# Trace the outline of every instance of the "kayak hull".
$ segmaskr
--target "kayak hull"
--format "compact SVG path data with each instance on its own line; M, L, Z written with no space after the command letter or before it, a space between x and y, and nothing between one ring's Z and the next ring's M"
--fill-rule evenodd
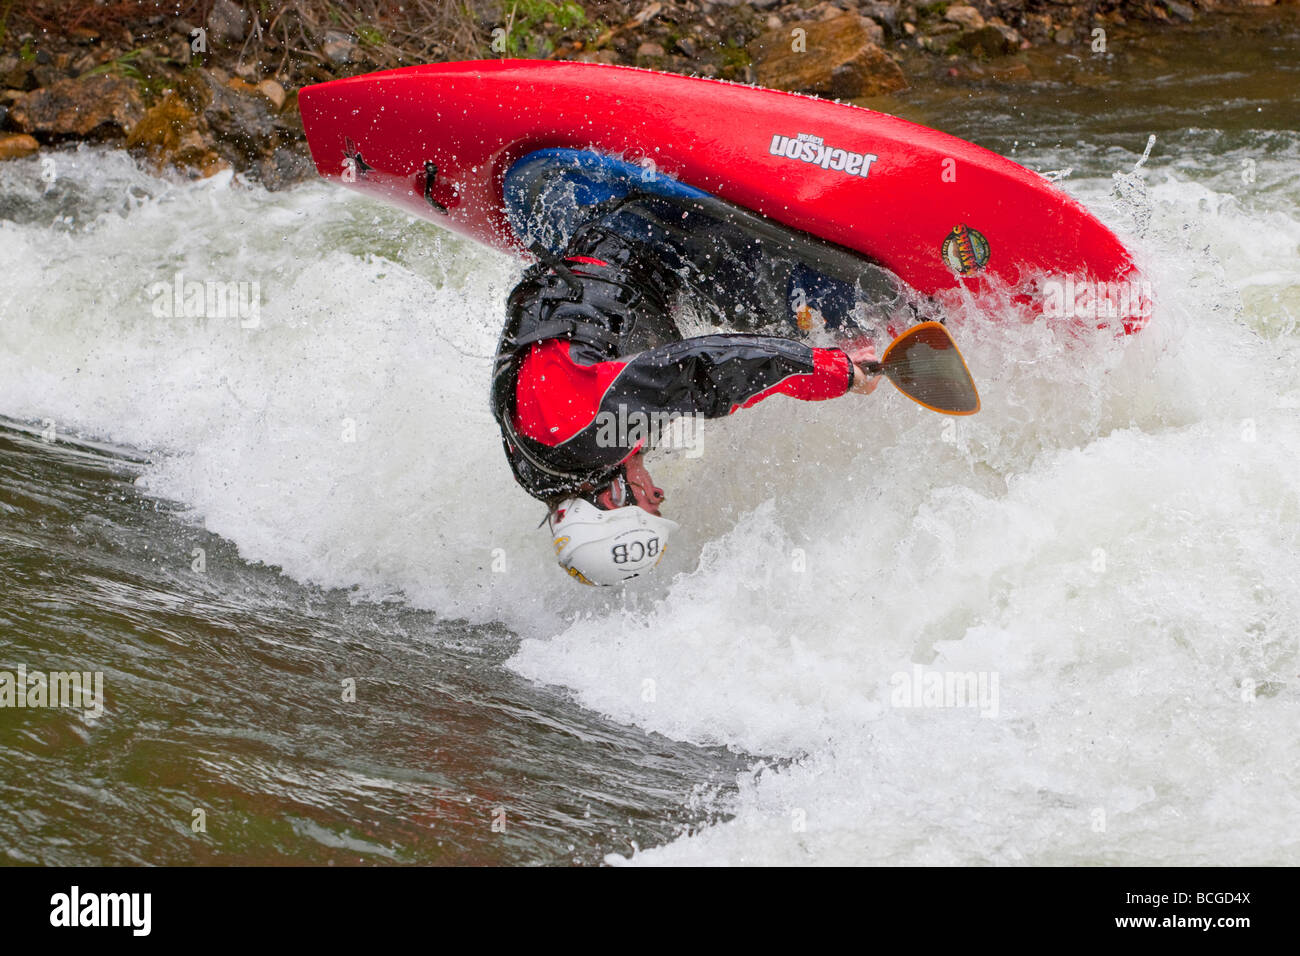
M901 119L849 105L735 84L608 65L545 61L492 60L415 66L308 86L300 90L299 103L313 160L322 176L391 203L494 248L523 255L529 242L512 223L504 188L513 165L544 150L583 151L617 159L641 171L646 183L661 178L754 211L783 225L857 252L888 269L919 293L955 303L973 298L1033 320L1070 322L1081 318L1133 332L1150 310L1149 295L1128 251L1114 234L1077 202L1044 178L981 147ZM1091 314L1079 314L1082 290L1091 292Z

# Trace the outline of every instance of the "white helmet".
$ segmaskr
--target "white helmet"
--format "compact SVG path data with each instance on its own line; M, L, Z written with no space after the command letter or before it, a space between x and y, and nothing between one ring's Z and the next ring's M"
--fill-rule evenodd
M607 586L618 585L655 567L663 555L668 538L680 526L671 520L653 515L634 504L605 511L582 498L570 498L561 503L554 511L548 521L558 562L571 576L585 584Z

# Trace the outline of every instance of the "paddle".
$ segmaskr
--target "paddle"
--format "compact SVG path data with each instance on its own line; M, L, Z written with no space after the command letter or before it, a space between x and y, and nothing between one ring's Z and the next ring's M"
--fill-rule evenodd
M932 411L952 415L970 415L980 410L980 401L975 385L955 342L945 327L937 322L925 322L909 329L891 343L880 360L859 364L864 371L885 375L904 395Z

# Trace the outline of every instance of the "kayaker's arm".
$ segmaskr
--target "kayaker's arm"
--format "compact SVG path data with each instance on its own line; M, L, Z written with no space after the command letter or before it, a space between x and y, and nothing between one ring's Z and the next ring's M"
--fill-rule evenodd
M778 393L806 401L817 401L840 397L849 391L859 373L843 350L814 348L785 338L743 334L716 334L672 342L641 353L625 361L600 404L607 409L623 405L631 408L703 415L710 418L723 417Z

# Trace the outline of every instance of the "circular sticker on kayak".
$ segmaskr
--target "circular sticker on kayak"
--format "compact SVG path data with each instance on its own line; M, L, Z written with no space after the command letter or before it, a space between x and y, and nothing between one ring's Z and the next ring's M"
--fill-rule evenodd
M960 275L972 275L985 267L990 257L990 247L985 237L974 229L959 223L948 235L942 245L941 254L949 268Z

